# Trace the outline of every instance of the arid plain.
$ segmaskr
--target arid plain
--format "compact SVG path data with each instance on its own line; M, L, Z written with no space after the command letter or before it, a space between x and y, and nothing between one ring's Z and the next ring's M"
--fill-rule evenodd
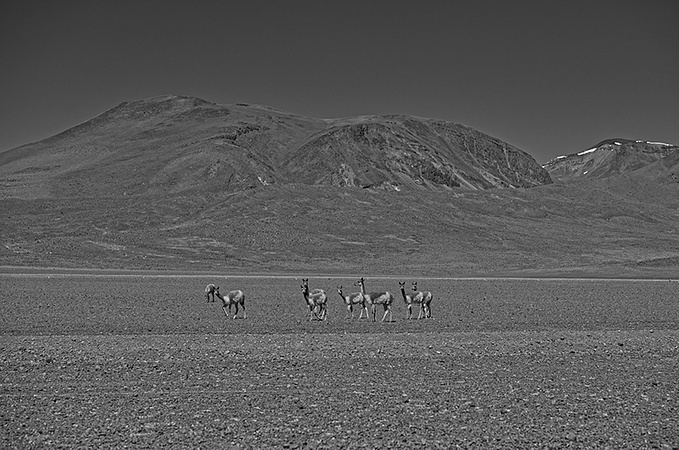
M667 142L611 138L540 165L523 150L470 127L438 120L398 115L313 119L253 104L220 105L196 98L171 95L123 103L60 134L0 153L0 448L679 448L679 307L679 147ZM358 277L365 277L367 291L390 290L395 297L393 320L386 323L348 318L336 285L351 293ZM218 302L206 303L202 293L208 282L245 291L247 319L226 319ZM419 288L433 292L432 319L408 321L398 282L419 281ZM303 277L329 294L328 321L309 321L300 286Z
M431 320L405 320L406 309L397 287L403 277L365 277L368 290L389 290L395 295L393 322L384 323L350 319L335 286L353 291L354 276L310 277L311 288L324 288L330 297L328 321L309 320L299 285L302 276L226 277L191 275L88 273L5 273L0 274L0 413L3 430L0 445L5 448L157 448L163 446L182 448L449 448L454 446L488 448L676 448L679 444L679 333L678 282L669 280L489 279L419 279L419 287L434 292ZM246 292L247 319L225 319L219 303L205 303L202 290L209 281L220 285L223 292L236 286Z

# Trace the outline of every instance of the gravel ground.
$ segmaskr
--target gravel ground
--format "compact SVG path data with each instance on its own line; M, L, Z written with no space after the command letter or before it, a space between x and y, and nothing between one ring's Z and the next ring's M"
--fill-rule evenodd
M470 448L679 448L679 325L675 286L670 282L515 280L420 281L420 287L447 294L433 303L434 320L405 321L405 306L396 304L393 323L371 323L346 320L338 295L331 305L329 322L304 321L304 304L295 280L238 280L250 296L248 319L226 320L217 304L203 302L200 292L206 280L192 279L0 276L0 448L159 448ZM321 283L328 293L337 280L312 280L312 285ZM394 280L374 279L375 286L396 284Z

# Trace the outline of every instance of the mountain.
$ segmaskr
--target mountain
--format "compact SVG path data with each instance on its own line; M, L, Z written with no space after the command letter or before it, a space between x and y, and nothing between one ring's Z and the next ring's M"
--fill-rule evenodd
M168 96L123 103L90 120L50 138L0 153L0 272L9 266L204 271L219 274L235 272L436 276L482 275L678 277L679 271L679 154L668 145L617 140L602 142L594 150L557 159L543 168L529 155L511 145L462 125L410 116L366 116L338 119L312 119L257 105L219 105L191 97ZM562 159L575 166L596 155L597 172L563 178ZM612 159L616 147L627 148ZM548 170L561 181L553 184Z
M46 140L0 153L1 196L24 198L101 197L121 195L156 195L196 190L210 192L233 192L258 186L296 184L360 187L397 190L404 188L450 189L485 189L497 187L529 187L552 183L548 173L528 154L508 144L466 126L441 121L405 116L366 116L329 120L311 119L256 105L218 105L193 97L166 96L124 103L82 124Z
M673 158L679 151L679 147L672 144L639 140L615 139L607 139L586 150L568 155L560 156L547 162L543 167L549 172L553 180L561 182L576 182L582 179L602 179L617 175L629 173L662 160L668 157Z

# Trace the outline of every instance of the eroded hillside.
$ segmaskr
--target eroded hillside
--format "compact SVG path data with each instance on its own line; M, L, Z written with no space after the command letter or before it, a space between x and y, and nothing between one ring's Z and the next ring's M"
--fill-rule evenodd
M0 266L76 267L234 272L284 272L454 275L497 275L678 276L679 267L679 152L669 147L646 147L638 143L603 142L592 150L560 158L542 168L525 152L476 130L458 124L406 116L368 116L329 120L311 119L252 104L218 105L193 98L169 96L122 104L93 119L49 139L0 153L0 210L3 214L0 254ZM552 184L548 169L558 179L572 182Z
M661 164L670 167L679 150L676 145L658 142L651 142L639 140L634 141L623 139L610 139L601 142L590 149L576 153L557 157L544 165L554 180L562 182L571 182L583 179L602 179L617 175L626 174L645 167L669 157L666 162Z
M260 106L246 105L218 105L195 98L168 96L124 103L82 124L46 140L20 147L0 154L0 195L4 198L57 198L176 194L184 192L234 192L258 186L296 184L369 187L387 189L422 187L433 189L445 188L482 189L497 187L528 187L552 183L548 173L528 154L508 144L465 126L439 121L403 116L375 116L330 120L311 119Z

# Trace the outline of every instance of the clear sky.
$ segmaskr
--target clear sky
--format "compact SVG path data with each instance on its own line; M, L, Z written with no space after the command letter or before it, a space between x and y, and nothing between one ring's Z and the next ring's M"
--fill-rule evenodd
M311 117L330 118L368 114L409 114L466 124L519 147L542 163L556 156L583 150L606 138L644 139L679 144L679 0L557 0L432 1L274 0L175 1L165 0L65 1L3 0L0 4L0 151L49 137L93 117L123 102L167 94L195 96L220 104L243 102L260 104Z

